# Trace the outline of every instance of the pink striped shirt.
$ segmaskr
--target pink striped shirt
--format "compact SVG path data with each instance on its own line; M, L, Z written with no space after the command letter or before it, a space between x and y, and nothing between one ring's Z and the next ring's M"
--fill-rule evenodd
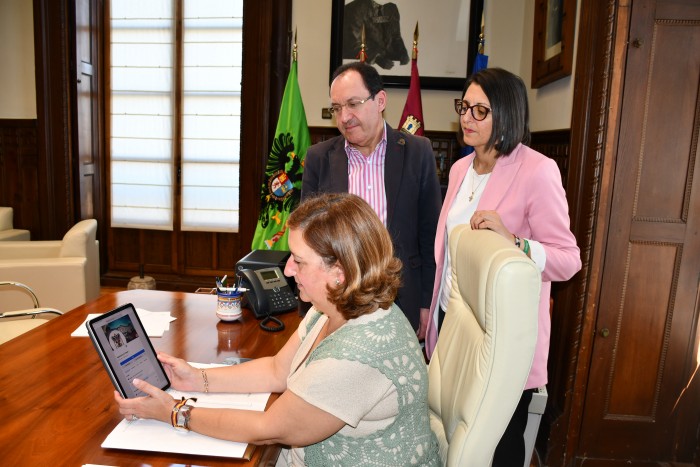
M386 126L384 130L382 138L372 153L367 158L345 140L345 148L348 159L348 191L361 197L369 204L378 215L382 222L386 227L387 215L386 193L384 184L386 143Z

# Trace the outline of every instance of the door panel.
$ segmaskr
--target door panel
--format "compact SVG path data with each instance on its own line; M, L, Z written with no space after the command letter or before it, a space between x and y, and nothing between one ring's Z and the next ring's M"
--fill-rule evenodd
M99 0L75 0L76 85L77 107L76 117L77 129L76 138L78 182L79 200L78 210L81 219L96 218L101 226L103 222L102 203L100 195L100 170L103 154L100 142L100 106L101 101L96 73L99 44L97 35L100 4Z
M614 465L621 461L671 461L692 462L697 447L699 391L695 372L698 367L698 286L700 267L700 183L695 175L700 173L697 150L700 115L699 93L700 71L700 7L697 2L682 2L645 0L633 2L609 233L603 269L602 284L578 456L581 465Z

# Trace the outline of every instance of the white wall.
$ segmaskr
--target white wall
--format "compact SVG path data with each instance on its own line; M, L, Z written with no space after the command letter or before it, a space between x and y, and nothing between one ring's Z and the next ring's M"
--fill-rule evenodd
M0 0L0 75L0 118L36 118L36 105L32 0ZM292 26L297 28L299 53L299 81L309 126L333 126L333 121L321 119L321 109L329 105L328 88L332 1L294 0ZM535 0L495 0L486 2L485 20L486 42L485 52L489 57L489 65L502 67L522 76L526 84L530 83L534 8ZM538 89L530 89L531 131L539 131L570 128L573 97L573 78L569 76ZM460 91L440 91L424 89L422 95L424 116L427 130L456 131L457 119L452 107L452 100L460 96ZM397 126L407 94L407 89L388 88L389 104L384 116L391 125ZM574 44L578 43L578 25L577 21Z
M321 109L329 105L328 90L332 2L313 0L293 0L292 17L292 27L298 30L298 61L299 81L309 126L333 126L333 120L321 119ZM535 0L493 0L486 2L485 21L485 52L489 57L489 66L501 67L520 75L529 87L531 71L534 13ZM530 90L531 131L540 131L570 128L573 97L573 77L567 77L538 89ZM457 127L457 116L452 107L452 99L460 97L461 91L441 91L422 89L423 112L427 130L446 131L455 131ZM387 88L389 102L385 115L386 120L394 127L398 125L407 94L407 89ZM574 43L578 35L578 21Z
M11 119L37 119L36 104L33 21L33 11L32 0L0 0L0 64L0 118Z

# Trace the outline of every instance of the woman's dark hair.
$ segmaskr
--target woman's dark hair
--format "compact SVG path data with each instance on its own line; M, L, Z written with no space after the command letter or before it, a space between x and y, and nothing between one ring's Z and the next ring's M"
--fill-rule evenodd
M492 111L492 133L486 145L487 149L496 148L499 156L510 154L519 143L530 145L529 112L527 90L523 81L519 76L500 68L486 68L475 73L468 78L463 89L463 97L470 84L479 85L489 100Z
M344 283L327 286L328 299L347 320L373 312L380 308L385 309L390 307L394 300L401 282L401 261L394 257L392 240L387 230L371 207L360 197L347 193L333 193L320 195L306 199L291 214L288 220L288 227L295 230L299 229L306 244L322 258L325 266L329 268L337 265L343 271Z
M383 80L375 68L367 63L361 62L351 62L340 66L335 70L332 76L331 83L339 76L351 70L353 70L359 73L365 86L373 98L380 91L384 90Z

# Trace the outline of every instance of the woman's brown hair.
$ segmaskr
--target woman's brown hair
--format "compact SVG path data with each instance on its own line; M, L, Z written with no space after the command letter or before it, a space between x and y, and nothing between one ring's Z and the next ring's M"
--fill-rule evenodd
M336 286L328 285L328 298L346 319L350 319L373 312L380 308L385 309L391 307L400 286L401 261L394 257L392 241L388 232L371 207L361 198L355 195L346 193L332 193L319 195L306 200L293 211L288 220L288 228L293 229L300 229L305 243L320 256L327 267L336 265L342 269L346 281Z

